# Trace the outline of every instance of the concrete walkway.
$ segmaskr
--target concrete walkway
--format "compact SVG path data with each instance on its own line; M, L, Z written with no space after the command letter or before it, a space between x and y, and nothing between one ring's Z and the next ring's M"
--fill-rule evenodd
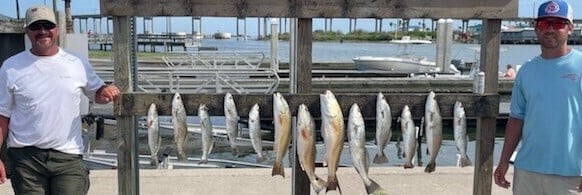
M140 170L140 194L153 195L170 194L174 195L185 194L225 194L249 195L266 194L277 194L282 195L291 194L291 177L283 178L279 176L271 177L271 168L242 168L240 169L179 169L173 170ZM370 177L378 183L391 194L400 195L428 194L435 195L467 195L472 193L474 167L459 168L455 167L437 167L436 172L429 174L423 172L424 168L418 167L407 171L400 167L372 167L370 171ZM93 170L90 175L91 179L91 186L89 194L96 195L107 195L118 194L117 171L113 170ZM343 194L350 195L366 194L363 184L354 168L348 167L337 170L338 178ZM511 195L511 190L498 187L493 183L491 195ZM12 189L9 182L0 186L0 195L13 195ZM316 173L326 180L327 168L317 168ZM506 179L512 180L513 171L511 168ZM285 169L285 175L291 175L291 169Z

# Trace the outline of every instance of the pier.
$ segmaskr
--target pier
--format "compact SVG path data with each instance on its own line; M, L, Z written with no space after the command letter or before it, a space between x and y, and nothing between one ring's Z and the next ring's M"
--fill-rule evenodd
M248 195L268 194L287 195L293 194L290 188L292 182L291 178L271 177L271 169L263 168L247 168L243 169L186 169L164 170L140 170L140 194L164 194L179 195L202 194L225 195L229 194ZM464 195L471 194L472 188L473 167L458 168L454 167L437 167L437 172L430 174L424 173L421 168L405 170L400 167L371 167L369 173L370 177L384 186L388 193L398 195L403 194L418 195L422 194L441 195ZM117 170L92 170L90 176L91 186L88 195L119 194L117 187L119 180L117 176ZM338 169L337 173L339 182L343 193L352 195L365 193L365 189L360 177L353 167L344 167ZM504 189L497 186L493 186L490 194L501 195L512 195L511 189ZM0 194L7 195L14 195L9 180L7 183L0 185ZM511 181L514 169L510 167L506 178ZM326 174L326 169L317 169L316 174L321 175ZM286 168L285 173L291 173L291 168ZM310 188L311 194L316 193Z

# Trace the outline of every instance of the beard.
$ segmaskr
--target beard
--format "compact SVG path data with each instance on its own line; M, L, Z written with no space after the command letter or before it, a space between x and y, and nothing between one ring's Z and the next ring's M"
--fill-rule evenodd
M540 44L543 48L552 49L557 48L561 46L565 43L567 38L565 40L554 33L547 33L540 36L539 40Z

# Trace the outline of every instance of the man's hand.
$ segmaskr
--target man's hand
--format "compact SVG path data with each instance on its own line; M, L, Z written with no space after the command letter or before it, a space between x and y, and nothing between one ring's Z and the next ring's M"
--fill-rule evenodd
M2 160L0 160L0 184L4 184L7 180L7 175L6 170L4 164Z
M503 188L509 188L511 185L511 183L506 180L505 176L508 170L508 163L500 163L495 170L494 175L495 184Z
M97 92L95 96L95 101L100 104L105 104L110 102L113 101L119 97L120 91L117 86L116 86L112 84L110 85L105 85L100 88Z

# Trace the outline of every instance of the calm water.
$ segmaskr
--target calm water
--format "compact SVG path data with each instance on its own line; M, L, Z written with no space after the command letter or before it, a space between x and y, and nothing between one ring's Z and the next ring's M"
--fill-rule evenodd
M339 42L314 42L312 50L313 62L352 62L352 59L359 56L387 56L394 55L398 50L398 45L392 44L385 42L346 42L341 43ZM270 57L270 41L244 40L239 40L234 38L225 40L215 39L203 39L201 43L202 47L216 47L220 51L260 51L264 53L267 58ZM540 50L538 45L501 45L500 59L499 64L499 70L504 72L506 64L522 64L534 56L539 54ZM452 47L451 55L452 59L461 59L467 61L476 61L479 56L478 50L475 49L481 46L477 44L465 44L455 43ZM436 59L436 44L425 44L423 45L413 45L407 49L409 52L420 56L424 56L433 61ZM279 48L278 53L280 61L289 62L289 41L279 41ZM183 51L182 47L174 47L174 51ZM571 46L582 51L582 45ZM155 51L164 51L163 47L161 46ZM98 49L98 46L91 45L91 49ZM144 48L140 46L140 51Z

